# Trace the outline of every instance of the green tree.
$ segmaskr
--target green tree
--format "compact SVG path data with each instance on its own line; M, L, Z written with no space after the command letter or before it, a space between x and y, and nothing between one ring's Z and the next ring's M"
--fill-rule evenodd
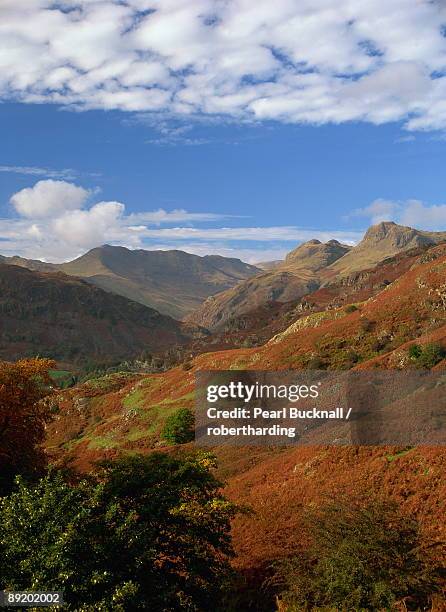
M414 344L409 347L409 355L412 361L420 368L431 369L446 356L446 350L438 343L432 342L434 343L428 343L424 345L420 345Z
M166 422L161 434L161 437L170 444L183 444L192 441L194 438L194 415L188 408L181 408L167 418Z
M306 525L311 542L310 546L299 555L279 563L276 582L282 585L281 598L288 612L317 609L368 610L389 610L399 601L405 600L406 609L423 609L428 604L430 595L439 590L439 573L429 554L428 545L423 549L418 523L415 519L402 516L396 504L391 502L374 502L364 508L342 503L332 503L307 517Z
M229 562L232 552L230 537L230 522L236 508L220 494L220 484L212 474L213 460L204 454L181 458L156 452L146 457L138 456L103 465L99 473L74 485L67 483L59 473L50 472L34 486L18 478L16 490L0 500L0 589L64 590L69 610L149 610L153 611L208 610L219 600L221 587L230 573Z

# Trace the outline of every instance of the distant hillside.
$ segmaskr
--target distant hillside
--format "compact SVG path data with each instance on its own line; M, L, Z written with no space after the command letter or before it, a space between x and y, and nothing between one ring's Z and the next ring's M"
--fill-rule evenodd
M278 266L283 263L283 260L275 260L271 261L267 261L261 262L256 263L256 267L257 267L264 271L269 271L274 269Z
M15 266L0 264L0 358L11 360L26 356L41 355L49 356L61 361L76 363L84 363L90 361L114 362L125 359L137 357L142 351L159 352L173 346L186 343L191 337L191 328L149 308L90 285L82 280L69 277L61 273L42 273Z
M235 287L207 299L202 306L186 319L209 329L214 329L234 318L271 302L285 302L297 299L318 288L320 284L319 273L324 268L349 251L350 247L341 244L334 239L324 244L317 240L311 240L300 245L287 256L285 260L270 270L240 283Z
M212 255L202 257L177 250L160 251L132 250L122 247L105 245L93 249L73 261L61 264L54 264L17 257L4 257L0 255L0 262L42 272L61 271L68 275L83 278L88 282L99 287L155 309L176 319L180 320L195 309L208 297L234 286L240 282L259 273L261 269L245 263L238 259Z
M429 232L398 225L392 222L383 222L369 228L361 242L355 247L346 246L333 239L323 244L318 240L311 240L300 245L286 256L285 260L263 273L228 290L211 297L186 319L211 330L220 330L224 324L275 302L281 303L298 299L320 287L325 286L354 273L370 269L388 258L414 249L436 245L446 240L446 232Z
M271 301L228 320L209 336L195 340L192 347L194 355L207 350L219 350L262 345L275 335L285 330L291 322L313 313L339 308L355 302L362 302L374 296L411 268L425 253L435 247L421 246L398 254L386 259L371 268L335 278L315 291L309 293L295 300L285 302Z
M346 274L372 267L386 258L396 254L416 247L434 245L446 240L446 232L433 232L423 231L404 226L398 225L392 222L382 222L369 228L361 242L342 257L330 265L329 269L332 274Z
M0 255L0 263L22 267L30 270L42 272L52 272L57 271L57 265L55 264L43 262L39 260L27 259L22 257L16 256L7 257Z
M237 283L258 273L258 269L239 260L217 256L209 256L201 257L176 250L166 251L129 250L125 248L106 245L92 250L74 261L58 266L59 269L67 274L78 276L100 287L156 309L177 319L181 319L197 307L209 296L236 285Z

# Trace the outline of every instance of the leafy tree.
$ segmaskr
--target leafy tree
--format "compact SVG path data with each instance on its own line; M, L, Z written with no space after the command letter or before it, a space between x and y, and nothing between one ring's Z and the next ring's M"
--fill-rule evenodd
M36 474L43 468L45 461L40 445L44 438L45 424L51 419L51 410L48 402L41 401L51 392L49 370L55 366L53 361L46 359L25 359L14 363L0 361L0 494L10 487L16 474L22 474L28 476Z
M171 444L183 444L192 441L194 438L194 415L188 408L182 408L167 418L166 422L161 435L162 438Z
M282 587L282 599L288 612L317 609L368 610L389 610L399 601L405 600L405 609L425 609L431 595L439 589L439 573L428 553L428 547L422 547L418 523L415 519L402 516L394 502L374 502L363 509L341 503L333 503L314 513L307 520L308 535L313 539L310 547L300 555L289 559L279 564L276 580Z
M64 590L69 610L118 611L122 610L191 611L210 610L219 599L221 588L229 574L229 559L232 554L230 535L230 522L236 508L220 494L220 485L211 472L213 460L208 454L200 454L182 458L154 452L148 456L135 456L102 466L99 473L74 485L67 483L59 473L51 472L32 487L19 477L15 492L0 500L0 589Z

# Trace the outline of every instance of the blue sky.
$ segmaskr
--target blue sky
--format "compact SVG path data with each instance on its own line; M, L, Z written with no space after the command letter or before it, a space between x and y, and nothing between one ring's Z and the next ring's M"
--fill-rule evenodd
M42 0L25 0L20 5L6 0L0 14L4 62L0 78L0 118L2 145L0 152L0 252L57 261L72 258L104 242L136 248L180 248L200 254L219 253L253 262L281 257L299 241L315 237L356 242L370 223L386 219L434 230L446 229L444 187L446 107L444 103L446 64L445 11L440 2L414 4L397 0L406 17L378 2L362 3L362 13L339 15L334 2L323 0L320 11L296 9L295 2L279 0L273 15L269 2L260 0L254 13L245 0L234 0L224 5L216 0L129 1L125 6L112 0L56 4ZM316 54L311 42L317 34L324 43ZM385 32L376 29L377 22L388 24ZM33 17L33 28L26 24Z

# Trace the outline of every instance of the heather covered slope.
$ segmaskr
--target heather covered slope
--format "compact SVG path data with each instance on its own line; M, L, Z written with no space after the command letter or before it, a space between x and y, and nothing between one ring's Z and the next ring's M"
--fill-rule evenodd
M193 329L149 308L90 285L84 281L61 273L41 273L15 266L0 264L0 358L11 360L26 356L41 355L48 356L64 362L82 364L93 361L111 363L130 358L135 358L144 351L158 352L189 341L192 336Z
M258 273L258 269L237 259L214 256L201 257L176 250L166 251L129 250L125 248L105 245L94 249L77 259L57 267L63 272L80 277L108 291L122 295L132 300L153 308L177 319L182 319L209 296L234 286L241 281Z

